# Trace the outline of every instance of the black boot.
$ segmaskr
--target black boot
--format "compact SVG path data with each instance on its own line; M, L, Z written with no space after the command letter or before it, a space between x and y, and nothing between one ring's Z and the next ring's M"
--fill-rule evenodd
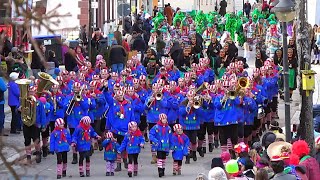
M162 177L162 168L158 168L158 171L159 177Z
M77 164L78 162L78 158L77 153L73 153L73 157L72 164Z
M110 176L114 176L114 172L112 172L111 171Z
M187 155L186 158L185 164L190 164L190 155Z
M62 177L66 177L66 170L65 170L63 171L62 172Z
M61 179L63 177L61 175L57 175L57 179Z
M48 156L49 150L47 146L43 146L42 149L42 155L44 158Z
M311 64L315 64L315 60L312 60Z
M130 170L128 173L129 178L130 177L132 177L132 172Z
M94 149L92 145L90 147L90 156L92 156L94 152Z
M162 173L162 176L165 176L165 168L162 168L162 172L161 170Z
M30 165L32 164L31 157L31 155L27 155L27 164Z
M121 171L121 163L117 163L117 166L115 170L117 172Z
M40 163L41 161L41 153L42 152L38 151L36 153L36 163Z
M218 140L214 140L214 147L217 148L219 147L219 141Z
M196 151L192 151L192 155L193 161L197 161L197 158Z
M214 148L214 147L213 143L209 143L209 152L212 152Z
M149 142L148 134L146 133L144 134L145 142Z
M106 172L106 176L110 176L110 172Z
M123 159L124 167L126 169L128 169L128 163L127 159Z
M80 172L80 177L85 177L85 176L84 172Z
M200 156L203 157L204 157L204 155L202 147L198 147L197 150Z
M206 153L206 147L202 147L202 150L205 155Z
M88 169L86 172L86 176L89 177L90 177L90 171Z
M134 176L137 176L138 174L138 172L136 171L134 171Z

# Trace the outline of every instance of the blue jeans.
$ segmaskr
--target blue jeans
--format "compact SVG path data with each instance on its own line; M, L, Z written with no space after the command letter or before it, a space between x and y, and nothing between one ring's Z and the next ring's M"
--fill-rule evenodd
M4 104L0 104L0 129L3 129L4 127L5 114L4 111Z
M124 64L122 63L116 63L118 64L113 64L111 65L112 71L113 72L117 72L119 75L124 68Z

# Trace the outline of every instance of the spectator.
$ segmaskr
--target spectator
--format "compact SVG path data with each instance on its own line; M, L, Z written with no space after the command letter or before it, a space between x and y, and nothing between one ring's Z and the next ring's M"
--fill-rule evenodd
M251 9L251 5L249 1L247 0L247 2L245 3L243 8L245 13L249 19Z
M76 58L76 54L74 49L70 48L69 49L67 53L66 53L64 57L65 59L65 69L68 71L73 71L77 72L78 70L77 62L75 56Z
M256 180L268 180L268 174L266 170L264 169L260 169L256 172L255 179Z
M132 31L134 32L134 30L137 34L138 33L142 34L143 32L142 26L142 22L141 19L137 19L134 23L132 27Z
M88 42L88 40L86 30L86 25L84 25L80 27L80 32L79 37L82 41L82 44L86 45Z
M112 44L112 46L110 50L109 57L110 63L112 68L112 72L117 72L119 75L124 68L125 60L126 56L126 52L124 48L120 45L119 44L118 46L116 41L113 41Z
M6 31L1 30L3 31L0 32L0 36L4 36L2 35L5 34L4 37L4 42L2 52L1 56L2 55L5 57L7 57L11 51L13 47L12 43L10 42L9 38L6 34Z
M153 17L155 17L159 11L157 6L154 6L153 11Z
M38 73L39 72L44 71L44 65L45 59L41 59L41 58L45 58L45 54L46 50L45 46L42 43L41 45L40 43L39 48L41 52L41 55L40 55L35 51L32 54L31 71L32 69L33 76L35 76L35 78L39 78ZM35 50L35 49L36 48L32 47L33 50Z
M19 76L19 74L15 72L12 72L9 77L10 77L10 79L8 85L8 105L10 106L12 115L11 126L10 134L19 134L21 133L17 132L17 128L19 119L18 109L20 105L19 99L20 95L19 87L15 82L15 80L17 80Z
M171 26L172 26L173 15L174 13L172 8L169 2L166 6L165 4L164 13L165 17L166 16L168 24Z
M128 42L128 36L131 36L128 34L126 34L122 41L122 45L126 51L127 52L131 51L130 50L130 46Z
M220 3L220 8L219 13L222 17L223 16L226 14L227 3L226 0L222 0Z
M220 167L215 167L209 171L208 176L208 180L226 180L228 179L226 174L224 170Z
M272 168L274 172L274 176L273 176L272 180L296 180L296 177L293 175L289 174L285 174L284 169L285 165L283 160L281 158L277 157L277 159L272 159L275 157L271 158L271 168Z
M131 34L132 32L132 25L130 19L130 17L126 16L124 19L124 27L123 34Z
M5 82L3 78L2 79L2 75L3 75L1 71L0 72L0 136L6 136L8 135L4 133L4 123L5 117L4 106L5 102L4 93L7 89L6 83Z
M160 31L158 29L157 31L157 36L156 43L157 59L161 59L161 55L162 56L164 55L164 51L166 44L163 39L163 37Z
M57 59L56 60L56 55L54 51L50 50L49 49L48 56L48 62L53 62L54 63L54 67L57 68L59 68L59 63Z
M142 59L143 57L143 55L146 48L146 46L145 42L142 37L140 33L138 33L138 34L134 41L132 46L132 50L135 50L141 53Z
M18 56L16 60L15 59L14 63L12 67L11 66L12 72L16 72L19 73L19 78L27 78L28 76L28 65L27 65L25 60L23 56Z
M84 56L83 55L82 48L79 46L77 46L75 50L76 54L76 57L75 58L77 62L78 68L80 68L85 65L86 60Z

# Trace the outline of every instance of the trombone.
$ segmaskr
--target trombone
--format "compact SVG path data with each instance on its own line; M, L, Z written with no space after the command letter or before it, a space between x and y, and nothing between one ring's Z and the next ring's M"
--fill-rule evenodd
M150 108L156 99L156 101L158 101L162 100L163 96L163 93L162 93L159 91L155 93L151 93L153 94L149 97L155 97L155 99L151 101L150 102L150 98L147 104L147 107Z

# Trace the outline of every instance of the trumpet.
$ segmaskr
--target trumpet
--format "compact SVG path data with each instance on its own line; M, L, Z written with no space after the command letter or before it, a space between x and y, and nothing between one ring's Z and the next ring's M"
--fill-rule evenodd
M56 96L55 94L53 98L54 110L54 115L56 115L57 107L57 101Z
M201 97L202 96L195 96L194 98L194 102L193 107L194 109L198 109L203 105L203 101Z
M229 96L229 91L228 93L224 95L222 99L220 100L220 104L221 103L223 108L225 108L225 107L227 103L227 101L230 95Z
M80 102L81 101L83 97L82 98L82 93L84 89L85 86L82 86L79 93L75 94L72 99L67 108L66 113L68 115L70 115L73 109L76 102Z

